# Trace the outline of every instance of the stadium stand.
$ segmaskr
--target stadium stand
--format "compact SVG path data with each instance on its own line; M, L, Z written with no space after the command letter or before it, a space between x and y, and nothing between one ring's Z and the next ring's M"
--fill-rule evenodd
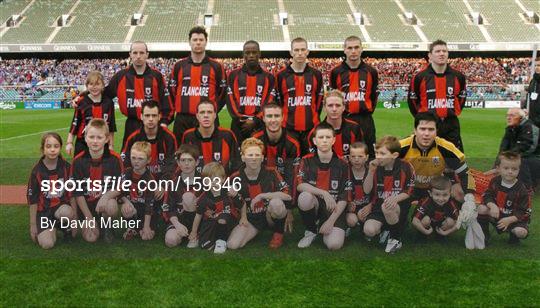
M460 42L483 41L484 39L481 32L476 25L469 24L466 16L467 10L462 1L431 1L429 7L422 2L415 0L401 0L402 3L406 9L415 13L422 23L421 28L429 40L433 41L437 39L442 38L449 42Z
M67 13L75 1L73 0L41 0L33 3L25 13L24 15L24 19L17 27L9 29L2 38L2 43L16 43L20 44L29 43L45 43L49 36L54 30L54 24L57 18L62 14Z
M0 3L0 24L3 25L7 20L11 16L15 14L20 14L23 9L29 4L31 0L5 0Z
M361 35L359 27L351 23L353 17L348 18L347 15L353 15L346 1L334 1L330 6L326 0L310 0L308 1L288 1L284 2L285 8L289 14L289 19L293 22L289 24L289 28L291 39L295 37L305 37L308 41L323 42L341 42L349 35Z
M479 12L484 16L487 21L486 28L494 41L511 42L540 41L540 31L530 24L526 24L520 16L523 12L513 0L497 0L497 4L494 6L492 1L473 0L469 0L470 5L474 10Z
M137 26L131 40L143 40L147 42L187 42L188 35L190 28L197 24L199 19L205 12L207 5L207 1L187 0L179 2L174 0L157 0L148 2L143 12L144 26Z
M252 39L260 41L270 42L283 41L282 28L277 22L278 9L276 1L269 1L243 0L241 6L237 5L239 1L231 0L221 0L215 2L214 13L217 24L212 26L210 35L211 41L224 42L243 42Z
M529 10L534 11L538 14L540 14L540 1L534 0L521 0L521 3Z
M122 43L127 35L130 17L137 11L140 6L142 1L122 0L113 1L103 0L95 0L91 1L81 1L73 13L73 20L69 27L63 27L58 33L52 42L55 43Z
M357 9L367 16L370 24L366 27L370 36L373 41L400 42L420 42L420 39L412 27L404 25L399 16L401 12L398 6L392 1L366 1L354 0L353 2Z

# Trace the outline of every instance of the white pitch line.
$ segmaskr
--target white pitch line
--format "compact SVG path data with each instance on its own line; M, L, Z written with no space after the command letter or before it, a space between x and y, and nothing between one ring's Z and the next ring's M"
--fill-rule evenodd
M55 129L43 131L35 133L28 134L11 137L3 139L0 139L0 142L2 142L16 139L23 138L31 136L38 135L48 132L53 131L62 131L70 129L68 128L70 127L67 127L63 128Z

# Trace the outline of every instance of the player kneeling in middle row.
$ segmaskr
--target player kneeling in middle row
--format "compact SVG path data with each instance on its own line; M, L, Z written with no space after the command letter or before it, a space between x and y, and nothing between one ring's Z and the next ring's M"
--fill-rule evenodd
M406 225L407 215L405 215L409 208L409 198L413 190L415 177L414 171L411 165L407 162L398 158L400 151L400 142L396 137L390 136L385 136L375 144L376 158L370 162L368 174L364 182L364 189L365 193L371 193L373 207L364 225L364 232L367 237L373 237L381 233L383 228L389 230L389 236L385 252L392 253L400 249L402 245L401 240L401 235Z
M237 225L240 214L239 211L244 206L244 202L240 194L232 190L227 191L226 180L227 179L224 167L219 162L211 162L204 166L202 171L203 185L206 178L211 180L211 189L202 193L197 202L197 211L189 237L190 241L194 241L197 237L200 225L199 241L200 247L204 249L212 249L214 246L214 253L221 254L225 252L227 248L227 240L232 230Z
M457 202L451 198L451 194L452 184L451 180L444 176L437 176L431 180L429 194L429 198L421 200L411 223L422 235L427 236L436 232L441 239L445 239L450 234L456 231L456 221L459 213Z
M172 179L176 182L179 181L180 186L177 190L165 192L164 202L162 206L163 212L163 216L168 225L165 237L165 243L167 247L175 247L179 245L184 237L188 238L195 218L197 206L197 197L199 192L194 189L196 178L200 180L200 175L196 170L199 151L195 145L188 144L184 144L176 151L175 156L178 165L178 169ZM198 240L196 236L187 243L187 248L194 248L198 247Z
M126 181L130 181L129 191L117 191L113 190L106 193L99 199L98 206L101 204L106 204L115 199L121 196L121 215L128 220L128 227L123 236L124 240L131 240L139 234L143 240L152 240L155 234L154 228L156 224L153 206L154 202L154 192L147 189L143 190L148 184L154 178L147 167L151 159L151 144L143 141L139 141L134 143L131 148L130 157L131 167L127 168L122 176L122 184Z
M279 173L273 168L267 168L263 165L264 155L264 145L262 141L256 138L248 138L242 143L241 150L241 156L245 166L231 176L231 178L239 177L241 186L240 193L245 201L241 211L241 217L239 225L234 228L227 242L227 247L231 249L235 249L243 247L261 231L267 228L271 228L274 232L271 242L269 244L270 248L278 248L282 245L285 226L285 220L287 213L287 209L284 203L292 200L288 190L288 186Z
M304 236L298 243L298 248L305 248L310 246L317 235L317 231L323 235L323 240L328 249L333 250L339 249L343 246L345 235L346 224L344 211L347 203L351 201L351 185L348 165L331 150L335 140L335 131L329 123L321 123L316 126L313 136L313 142L317 148L316 152L307 155L302 159L297 176L298 184L297 189L299 193L297 204L306 229Z

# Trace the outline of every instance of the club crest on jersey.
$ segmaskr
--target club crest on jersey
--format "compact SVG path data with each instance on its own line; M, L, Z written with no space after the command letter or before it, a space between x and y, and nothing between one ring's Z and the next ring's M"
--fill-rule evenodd
M158 157L160 161L164 160L164 153L159 153Z
M257 85L257 92L258 94L262 94L263 88L263 86L261 85Z
M145 87L145 94L148 96L152 95L151 94L151 88L149 87Z
M219 152L214 152L214 160L216 161L220 161L221 157L221 153Z
M337 189L339 185L338 181L336 180L332 180L331 183L331 187L333 190L337 190Z
M394 183L394 187L398 188L400 185L400 181L399 180L395 180Z
M364 80L360 80L360 86L361 88L365 88L365 81Z
M346 152L348 151L350 146L348 145L350 144L343 144L343 151Z
M448 94L449 95L453 95L453 87L449 87L447 88Z
M108 114L104 114L103 117L103 118L106 122L108 119Z
M203 74L201 81L202 79L202 83L204 84L207 84L208 82L208 76L204 75Z
M440 164L440 158L438 156L434 156L432 159L432 163L437 166Z
M311 90L311 84L307 84L306 87L306 92L310 92Z
M277 157L277 163L281 165L282 163L283 165L283 158L281 157Z

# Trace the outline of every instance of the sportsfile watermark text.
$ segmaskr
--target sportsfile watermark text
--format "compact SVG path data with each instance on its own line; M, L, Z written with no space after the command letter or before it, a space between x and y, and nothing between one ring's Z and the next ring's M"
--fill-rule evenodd
M179 177L175 180L139 180L134 188L131 180L118 177L109 176L101 180L93 180L89 178L82 180L69 179L67 180L41 180L41 191L49 193L53 195L59 194L65 191L70 192L88 192L105 194L108 191L121 191L126 192L137 191L141 192L152 191L177 191L185 187L189 191L209 191L213 189L218 190L222 189L240 191L241 189L240 177L232 178L227 178L223 180L217 177L211 178L196 177L189 179L183 179Z

